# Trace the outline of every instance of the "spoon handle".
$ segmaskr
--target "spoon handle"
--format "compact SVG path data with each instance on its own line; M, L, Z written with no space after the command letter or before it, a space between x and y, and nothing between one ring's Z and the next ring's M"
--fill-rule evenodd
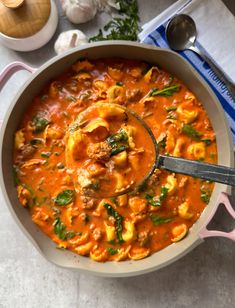
M235 187L235 169L223 166L215 165L213 164L203 163L196 161L173 157L171 156L159 155L157 167L159 167L166 170L188 175L199 178L216 182L227 184Z
M222 70L217 66L216 65L212 60L199 50L195 45L192 45L188 48L197 54L210 65L213 71L215 72L219 79L221 79L225 84L228 88L230 92L231 96L232 94L233 99L235 99L235 84L230 81L226 76Z

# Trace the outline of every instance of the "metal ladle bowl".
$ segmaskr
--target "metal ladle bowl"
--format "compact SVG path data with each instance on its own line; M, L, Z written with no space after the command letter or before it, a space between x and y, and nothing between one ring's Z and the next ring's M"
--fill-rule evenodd
M147 170L146 174L140 182L134 182L134 184L127 187L118 192L112 191L102 193L102 184L99 190L91 190L85 195L95 198L107 198L114 197L125 194L131 191L138 191L139 188L145 184L153 173L156 168L162 169L173 172L187 175L202 179L220 183L229 184L227 185L235 186L235 169L224 166L206 163L198 162L200 161L191 160L165 155L159 154L158 145L155 137L152 132L150 128L147 124L139 115L123 106L121 106L125 111L126 114L135 118L138 123L144 128L151 139L154 147L154 153L155 157L154 162L151 167ZM117 106L120 108L120 105Z

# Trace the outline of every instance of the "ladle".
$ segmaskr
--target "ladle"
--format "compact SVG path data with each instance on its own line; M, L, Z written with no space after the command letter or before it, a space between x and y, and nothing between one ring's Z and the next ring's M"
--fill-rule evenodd
M235 187L235 169L229 167L201 162L193 160L190 160L172 156L159 154L158 145L156 140L150 128L142 118L134 112L122 106L121 108L125 109L125 113L129 116L134 117L142 126L146 131L151 139L154 146L154 153L155 157L154 162L147 172L145 177L143 177L142 181L138 183L136 182L119 192L110 191L108 192L102 192L102 184L98 190L89 190L85 194L91 197L98 198L102 198L115 197L119 195L125 194L129 192L134 190L138 190L150 177L153 173L156 168L163 169L173 172L187 175L202 179L211 181L230 185ZM121 107L118 105L119 109Z
M223 71L217 66L212 61L209 57L200 50L195 44L197 36L197 31L195 23L193 19L188 15L184 14L180 14L174 16L169 22L166 28L166 37L170 48L176 51L191 50L200 56L204 60L209 64L219 78L225 83L229 90L234 100L235 98L235 84L230 81L225 75Z

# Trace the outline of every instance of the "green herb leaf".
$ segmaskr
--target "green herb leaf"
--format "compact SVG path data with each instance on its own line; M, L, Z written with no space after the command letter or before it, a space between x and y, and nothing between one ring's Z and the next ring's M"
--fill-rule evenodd
M211 192L201 189L200 191L201 193L201 199L204 203L208 204L210 200Z
M202 139L201 141L205 143L206 146L209 146L212 142L212 140L208 139Z
M160 206L161 204L160 200L158 199L154 196L152 196L148 194L146 194L145 198L148 202L150 205L155 206Z
M58 164L56 165L58 169L64 169L65 167L65 166L62 162L58 162L60 163L56 163Z
M126 132L122 127L118 132L117 134L114 134L110 136L106 139L107 142L110 146L112 148L111 155L112 156L124 151L128 148L129 148L128 136Z
M168 86L160 90L157 90L153 91L154 87L152 90L149 90L153 92L151 94L149 91L149 96L172 96L174 93L179 91L180 89L180 85L174 85L172 86Z
M194 140L197 141L201 139L202 134L194 129L191 125L187 124L184 124L182 128L182 132L189 136L190 137Z
M167 107L165 108L167 112L169 112L177 110L177 107L175 106L169 106L171 107Z
M138 5L137 0L120 0L115 2L121 7L118 11L122 18L114 18L104 26L104 31L108 33L106 34L100 29L97 35L89 39L89 41L93 41L114 40L127 40L136 41L138 38L139 27L138 24L139 20L138 11Z
M70 239L71 238L77 235L79 235L75 232L70 230L66 230L66 226L64 224L60 219L61 218L57 217L54 222L53 224L54 228L54 233L62 240Z
M158 91L158 90L157 86L156 88L155 86L154 88L152 88L149 92L147 96L154 96L152 95Z
M83 220L85 225L88 224L88 223L90 219L88 214L85 214L84 220Z
M30 139L30 144L33 146L35 146L43 143L43 139L39 138L35 138L31 140Z
M113 203L117 206L119 206L119 204L116 197L112 197L111 199L112 203Z
M65 190L63 191L56 196L56 197L52 199L56 204L61 206L62 205L66 205L70 203L74 200L74 194L75 194L74 190Z
M150 217L154 225L159 225L171 222L174 219L172 218L166 217L162 217L158 215L152 214Z
M123 82L116 82L116 85L121 87L122 86L124 85Z
M104 207L106 208L108 215L114 217L115 219L115 227L117 236L119 243L123 243L124 242L122 236L123 227L122 225L123 217L113 208L111 204L107 203L104 203Z
M35 131L35 133L39 133L43 131L50 122L48 119L38 116L35 116L32 121Z
M119 251L119 249L115 249L111 247L108 247L107 250L110 255L114 255L118 253Z
M50 157L52 153L50 152L42 152L41 155L41 157L45 158L49 158Z
M162 202L166 199L168 191L168 188L164 187L166 186L161 186L161 190L160 195L158 199L155 197L148 194L145 197L145 198L148 202L150 205L155 206L161 206Z
M72 96L68 96L66 99L69 101L73 102L77 102L77 101L76 97L75 97L71 95Z

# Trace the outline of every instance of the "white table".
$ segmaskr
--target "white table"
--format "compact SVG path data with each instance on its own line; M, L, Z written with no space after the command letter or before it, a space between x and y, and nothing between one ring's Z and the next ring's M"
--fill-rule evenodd
M57 267L49 263L33 247L15 224L6 206L1 193L0 194L0 308L31 308L38 307L73 308L77 307L86 308L145 307L224 307L234 307L235 297L234 287L235 279L235 244L230 240L216 238L207 240L186 256L173 264L156 272L138 277L119 279L107 279L90 276ZM61 31L71 29L72 26L61 13L58 29L52 40L45 46L39 50L28 53L19 53L0 46L0 70L7 64L13 61L20 60L33 66L37 67L50 58L54 56L53 45L56 38ZM3 117L11 101L18 89L29 76L27 72L21 71L13 76L3 90L0 96L0 118ZM151 19L176 0L139 0L140 15L142 24ZM226 228L231 229L235 225L228 216L220 211L214 220L214 227L220 227L226 224ZM95 34L101 23L100 17L89 23L78 28L89 34ZM226 2L235 15L235 0L226 0ZM231 197L235 200L235 191Z

